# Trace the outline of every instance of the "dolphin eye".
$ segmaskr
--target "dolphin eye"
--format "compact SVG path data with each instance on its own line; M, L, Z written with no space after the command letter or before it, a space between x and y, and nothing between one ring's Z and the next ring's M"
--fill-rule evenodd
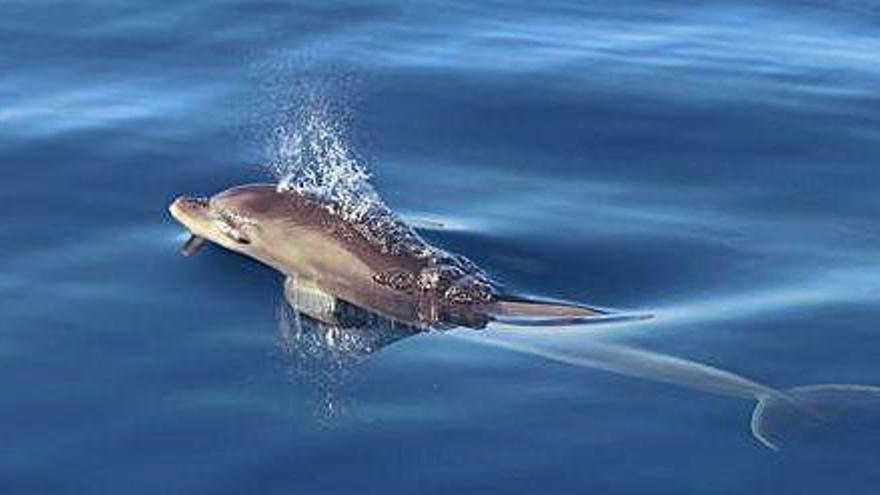
M245 231L248 227L253 227L255 223L243 216L227 210L219 210L214 212L214 221L215 225L223 234L240 244L251 244L250 238Z

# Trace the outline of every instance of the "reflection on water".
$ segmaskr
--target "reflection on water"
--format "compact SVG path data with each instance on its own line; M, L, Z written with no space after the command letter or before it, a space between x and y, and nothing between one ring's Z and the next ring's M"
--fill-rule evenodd
M697 362L660 353L592 340L585 343L572 342L561 328L526 331L503 324L493 324L490 330L439 330L470 342L522 353L565 364L659 382L707 393L756 401L756 406L751 419L752 434L765 446L775 450L816 429L826 429L855 410L880 407L880 387L845 384L808 385L782 390L768 386L732 372ZM319 321L299 310L294 299L278 309L281 347L288 358L293 377L315 386L319 393L318 415L327 420L344 413L348 403L343 391L357 367L375 353L400 340L429 330L403 324L342 301L336 301L335 318L331 321Z

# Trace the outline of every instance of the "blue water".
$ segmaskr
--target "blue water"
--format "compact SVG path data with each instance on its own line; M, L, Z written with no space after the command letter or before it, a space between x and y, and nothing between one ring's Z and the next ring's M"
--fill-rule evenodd
M751 403L472 343L438 331L403 339L367 356L344 356L297 342L278 328L281 277L266 267L215 248L186 259L177 253L184 234L165 211L178 194L209 194L243 182L273 180L266 164L285 162L285 145L308 115L322 115L392 208L418 224L431 242L468 256L510 287L533 294L656 314L652 322L564 330L570 348L612 343L703 362L779 388L816 383L880 384L880 262L880 96L880 9L869 1L581 2L208 2L6 0L0 6L0 144L2 215L0 274L0 490L11 494L196 493L875 493L880 477L880 425L872 418L774 453L749 435Z

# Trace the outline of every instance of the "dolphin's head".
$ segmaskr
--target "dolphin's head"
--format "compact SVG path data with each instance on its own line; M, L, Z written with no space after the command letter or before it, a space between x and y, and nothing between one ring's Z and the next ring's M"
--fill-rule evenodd
M230 188L209 198L181 196L174 200L168 208L174 218L190 231L192 236L181 251L186 255L194 254L207 240L232 250L252 255L259 249L263 239L261 235L261 226L276 206L283 198L283 193L278 192L274 185L266 184L253 184Z

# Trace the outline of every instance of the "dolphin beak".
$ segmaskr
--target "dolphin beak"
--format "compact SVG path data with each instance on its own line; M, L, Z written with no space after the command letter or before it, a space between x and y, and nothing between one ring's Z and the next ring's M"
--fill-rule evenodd
M190 256L195 254L208 242L205 238L192 234L182 247L180 251L182 255L186 256Z
M194 198L192 197L180 196L173 201L169 206L168 209L172 216L180 222L186 224L187 217L195 214L202 213L208 208L208 199L200 197Z
M195 254L209 241L200 234L205 234L204 229L207 219L208 198L196 198L181 196L176 199L170 204L168 208L173 218L179 222L190 231L191 235L182 247L180 251L184 256L190 256Z

